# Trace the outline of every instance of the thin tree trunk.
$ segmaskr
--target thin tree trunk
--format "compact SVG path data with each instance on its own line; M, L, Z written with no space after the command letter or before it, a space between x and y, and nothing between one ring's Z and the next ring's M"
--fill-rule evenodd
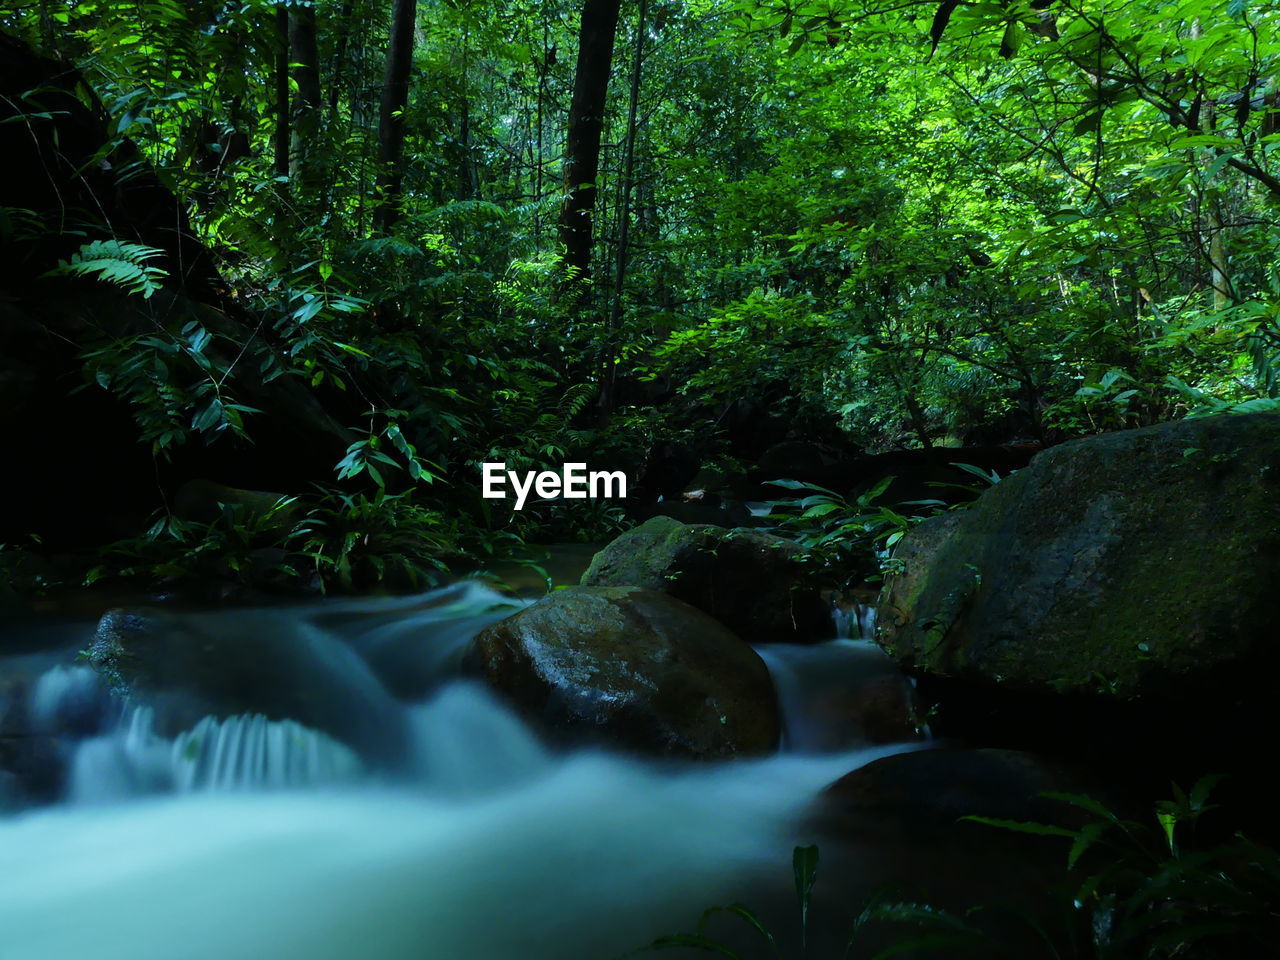
M623 163L613 297L605 332L605 366L602 372L600 396L600 420L606 423L615 405L616 389L616 363L612 360L613 344L621 319L628 253L631 196L634 176L638 105L641 86L648 0L639 0L639 6L631 74Z
M616 30L621 0L585 0L581 18L575 81L569 114L564 173L565 200L561 211L559 234L563 245L566 282L577 290L575 299L581 297L590 274L590 263L593 244L593 210L597 193L596 182L599 170L600 145Z
M399 217L402 176L401 162L405 135L404 111L407 106L416 19L416 0L394 0L378 126L378 174L377 183L380 205L375 215L375 227L382 232L388 232Z
M331 119L336 118L341 89L344 85L351 34L354 25L352 16L354 0L345 0L338 15L337 26L338 35L334 54L328 108Z
M288 178L290 171L289 151L291 140L291 116L289 70L289 17L287 4L281 1L276 7L277 56L275 68L276 130L274 149L274 168L277 177Z
M314 180L313 143L319 131L321 96L316 15L314 6L295 4L289 8L288 32L290 65L293 81L297 88L297 98L292 123L291 162L295 177L302 189L301 195L310 199L314 191Z

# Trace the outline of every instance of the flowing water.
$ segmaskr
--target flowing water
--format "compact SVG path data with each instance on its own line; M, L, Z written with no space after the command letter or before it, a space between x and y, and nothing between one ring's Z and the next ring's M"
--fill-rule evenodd
M865 747L856 724L832 736L801 695L821 677L838 686L886 669L862 640L842 639L812 647L772 646L761 651L774 675L788 733L784 751L768 759L699 766L652 763L602 752L553 752L483 688L456 676L461 653L476 631L522 605L474 583L463 583L418 597L329 603L277 611L169 614L164 630L204 645L224 635L251 635L264 651L303 649L327 670L346 673L352 656L368 669L351 704L379 712L384 697L398 705L385 751L361 745L367 724L327 722L325 731L253 714L205 717L180 730L168 729L183 713L162 702L120 702L87 667L22 659L22 669L39 671L27 686L24 715L30 742L47 742L60 774L59 801L9 813L0 822L0 960L517 960L611 960L665 933L690 929L703 907L749 895L754 884L785 875L811 801L827 783L871 760L909 747ZM64 650L79 650L88 639L84 627L69 627ZM328 691L334 678L312 674L306 682Z

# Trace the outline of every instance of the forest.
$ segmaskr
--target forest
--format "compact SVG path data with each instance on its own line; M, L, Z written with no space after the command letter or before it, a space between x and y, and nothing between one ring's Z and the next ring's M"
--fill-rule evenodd
M1191 960L1280 955L1280 858L1270 779L1280 635L1280 6L1250 0L0 0L0 493L0 955L18 960L348 960L607 960L652 952L807 960L968 957L1070 960Z

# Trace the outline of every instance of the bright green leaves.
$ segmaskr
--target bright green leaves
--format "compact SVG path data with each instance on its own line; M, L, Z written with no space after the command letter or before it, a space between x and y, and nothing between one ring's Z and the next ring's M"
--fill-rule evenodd
M373 410L370 416L375 420L383 420L384 424L379 432L373 433L351 443L344 456L335 467L339 481L366 475L381 489L387 487L386 469L405 471L413 482L432 483L442 472L440 467L420 457L416 448L404 435L398 419L407 415L403 410ZM399 458L393 457L388 451L388 446Z
M67 260L49 272L49 276L65 275L94 277L119 286L148 299L159 289L168 272L153 262L165 256L162 250L140 244L111 239L94 241L85 244Z

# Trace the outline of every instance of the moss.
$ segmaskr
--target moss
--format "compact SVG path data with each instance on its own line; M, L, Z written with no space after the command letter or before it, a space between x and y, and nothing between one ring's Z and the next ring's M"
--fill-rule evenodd
M923 673L1005 683L1017 687L1129 697L1189 689L1207 668L1258 660L1280 618L1280 592L1274 588L1280 569L1280 415L1254 415L1190 421L1096 437L1052 449L984 495L972 509L950 521L920 525L901 545L907 569L887 586L883 601L893 616L884 620L881 641L894 656ZM957 601L965 592L966 571L977 571L983 582L958 612Z

